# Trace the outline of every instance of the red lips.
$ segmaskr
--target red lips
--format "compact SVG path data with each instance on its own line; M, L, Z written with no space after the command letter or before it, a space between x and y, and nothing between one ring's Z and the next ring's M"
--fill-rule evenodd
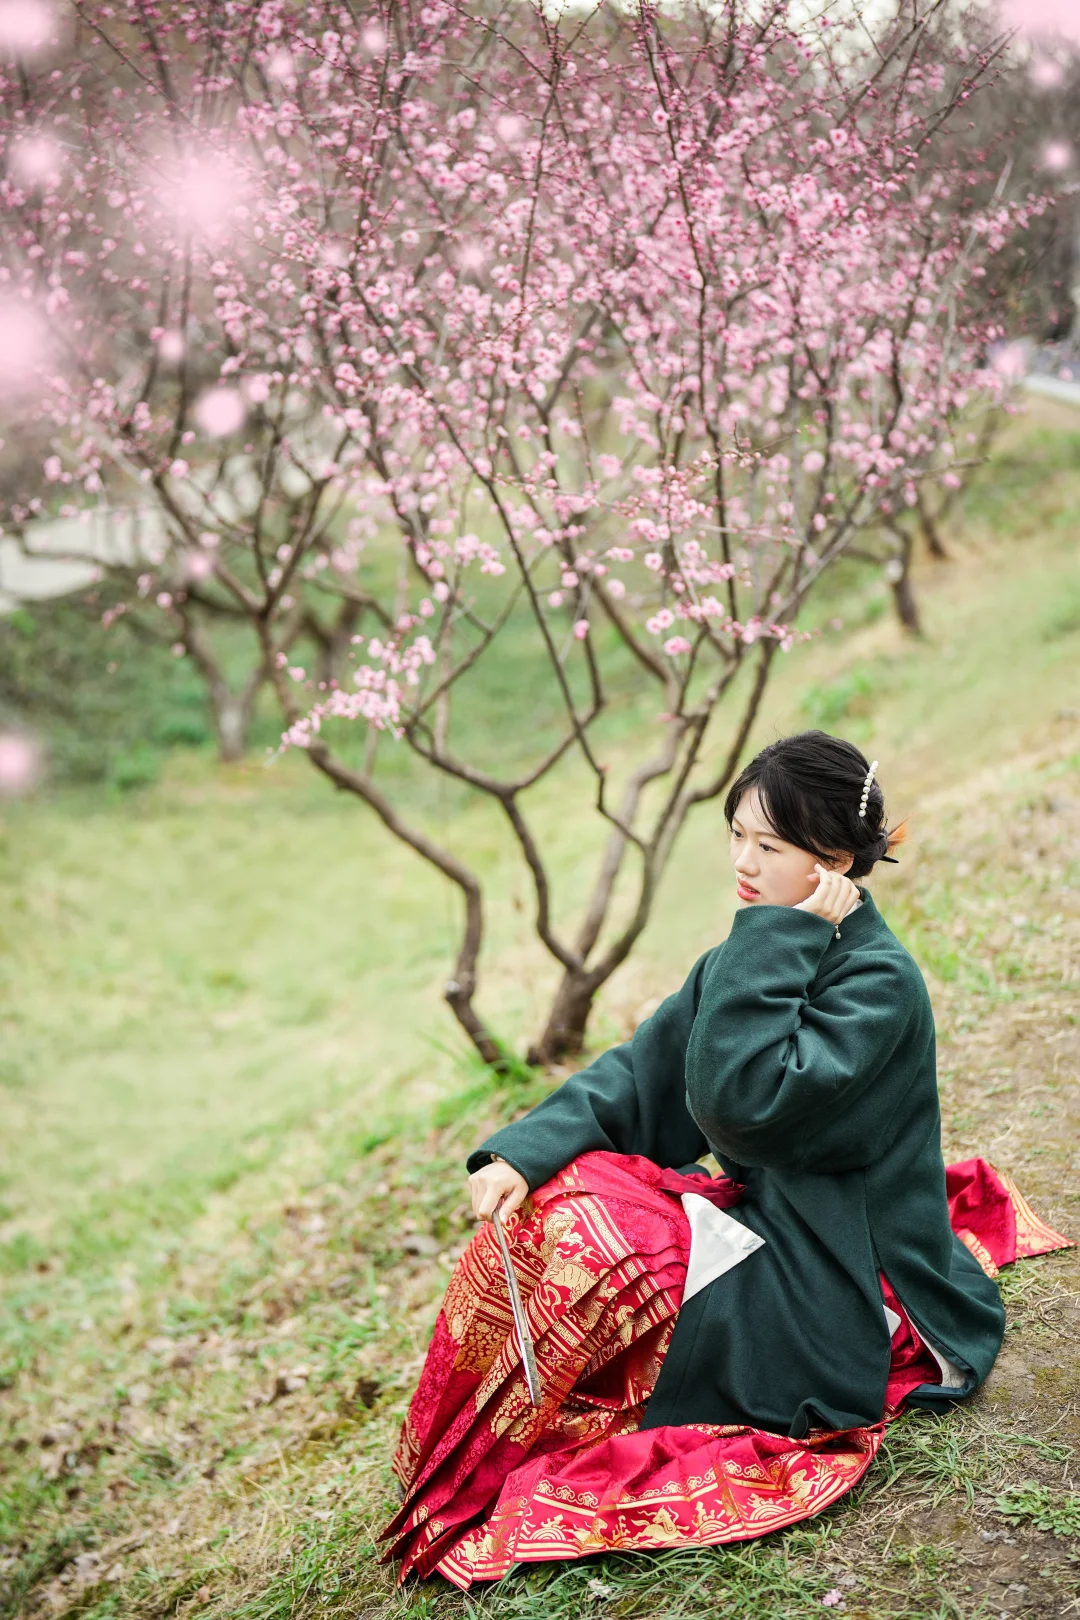
M753 888L742 880L738 878L737 883L737 890L739 898L746 900L750 900L759 898L759 891Z

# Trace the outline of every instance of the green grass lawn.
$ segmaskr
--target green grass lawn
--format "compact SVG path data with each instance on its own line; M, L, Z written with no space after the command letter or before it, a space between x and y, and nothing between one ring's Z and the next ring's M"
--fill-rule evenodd
M7 1614L243 1615L255 1620L310 1614L688 1615L727 1592L725 1615L820 1613L835 1519L758 1546L621 1565L616 1608L587 1588L596 1570L533 1571L475 1607L429 1587L398 1603L371 1568L362 1528L386 1492L385 1451L421 1351L446 1263L404 1264L388 1232L431 1231L449 1256L465 1241L458 1164L483 1123L537 1094L545 1082L497 1087L470 1062L440 997L458 925L456 896L352 801L334 794L300 757L223 769L200 749L170 754L159 777L133 793L74 788L0 810L0 1403L10 1448L0 1454L0 1583L9 1558ZM997 872L995 851L1016 832L993 808L1080 773L1080 433L1067 413L1046 406L1012 429L952 529L952 561L920 568L925 638L906 639L893 623L884 585L852 572L836 583L819 638L783 660L753 741L811 724L849 735L878 760L894 817L911 815L909 854L875 881L875 893L961 1025L1037 983L1025 942L996 943L994 905L1023 886ZM490 808L420 786L415 812L476 864L493 894L482 1000L504 1038L521 1047L542 1018L555 974L531 938L527 886ZM732 908L723 817L713 805L688 826L642 947L608 987L595 1018L595 1039L615 1038L726 931ZM585 787L572 765L534 795L533 813L553 852L561 915L572 916L596 842L567 807ZM883 1563L915 1614L974 1614L944 1566L900 1548ZM113 1436L94 1458L52 1478L35 1436L62 1423ZM267 1406L258 1393L290 1357L316 1369L301 1380L308 1406ZM359 1372L377 1374L389 1395L372 1419L340 1394ZM121 1576L59 1580L74 1557L114 1546ZM955 934L960 866L973 872L964 934ZM178 1512L190 1529L164 1535Z

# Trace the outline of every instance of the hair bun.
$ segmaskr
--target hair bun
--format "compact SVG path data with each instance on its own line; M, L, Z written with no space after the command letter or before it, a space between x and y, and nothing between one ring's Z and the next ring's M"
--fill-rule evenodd
M854 744L817 729L778 739L767 745L746 765L728 790L724 813L730 827L744 793L756 790L763 813L778 837L822 861L832 861L838 851L853 852L848 874L855 881L867 875L878 860L894 861L889 850L903 839L903 829L888 830L884 794L876 776L878 761L870 762Z

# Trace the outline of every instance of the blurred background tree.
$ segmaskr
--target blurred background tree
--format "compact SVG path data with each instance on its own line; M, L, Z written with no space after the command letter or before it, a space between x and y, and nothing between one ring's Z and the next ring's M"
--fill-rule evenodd
M0 617L0 728L24 727L47 742L49 772L57 782L78 783L106 782L123 791L156 779L161 757L175 747L200 747L213 736L205 689L189 661L176 659L159 632L138 629L133 619L126 634L115 635L101 627L101 595L89 602L81 590L74 595L23 603Z

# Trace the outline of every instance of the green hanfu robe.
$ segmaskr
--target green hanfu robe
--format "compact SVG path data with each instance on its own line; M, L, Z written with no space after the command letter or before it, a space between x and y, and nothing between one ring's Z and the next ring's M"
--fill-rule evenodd
M761 905L741 909L725 942L698 960L684 985L643 1022L630 1041L603 1054L525 1116L494 1134L467 1161L473 1171L499 1154L536 1189L581 1153L593 1150L644 1155L662 1167L688 1170L710 1149L727 1175L746 1185L743 1201L727 1212L765 1242L684 1302L646 1416L645 1427L691 1423L744 1424L799 1438L812 1427L846 1430L880 1420L890 1359L890 1335L879 1278L883 1272L926 1343L960 1370L960 1385L922 1385L912 1403L940 1409L969 1393L989 1374L1003 1338L1004 1316L998 1288L950 1229L941 1146L933 1013L921 973L864 890L861 905L838 926L798 909Z

